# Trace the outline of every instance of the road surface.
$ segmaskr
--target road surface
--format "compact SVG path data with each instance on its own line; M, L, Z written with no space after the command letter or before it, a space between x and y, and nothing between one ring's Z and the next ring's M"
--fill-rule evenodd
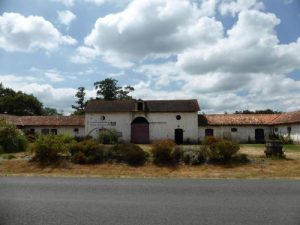
M114 179L92 178L58 178L24 177L0 177L0 225L115 225L119 224L126 225L180 225L185 224L194 225L214 224L245 225L249 224L300 225L300 181L282 180L203 180L181 179Z

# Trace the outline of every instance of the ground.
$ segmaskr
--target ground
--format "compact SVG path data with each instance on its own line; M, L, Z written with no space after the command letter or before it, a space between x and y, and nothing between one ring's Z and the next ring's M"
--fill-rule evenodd
M173 178L171 177L184 178L258 178L281 178L300 179L300 145L295 145L285 146L286 159L269 159L264 156L264 145L241 145L241 149L240 152L248 155L252 162L245 164L215 165L207 164L196 166L191 166L181 165L174 167L160 167L149 163L141 167L132 167L120 164L83 165L77 165L69 163L59 167L43 167L36 165L38 164L28 162L27 157L29 153L17 153L13 159L0 161L0 175L20 175L29 176L33 175L44 176L74 176L107 177L148 177L146 178L162 177ZM141 146L148 151L149 146Z

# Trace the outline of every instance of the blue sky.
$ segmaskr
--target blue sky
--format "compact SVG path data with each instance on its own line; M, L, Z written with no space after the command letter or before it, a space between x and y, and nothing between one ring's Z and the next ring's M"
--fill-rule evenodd
M110 77L116 78L121 86L130 85L135 88L134 97L145 99L178 99L197 98L203 113L219 113L245 109L263 109L270 108L283 111L300 110L300 1L284 0L146 0L22 0L0 0L0 82L11 88L34 94L47 106L62 110L67 114L71 112L76 90L80 85L86 87L88 97L95 97L94 82Z

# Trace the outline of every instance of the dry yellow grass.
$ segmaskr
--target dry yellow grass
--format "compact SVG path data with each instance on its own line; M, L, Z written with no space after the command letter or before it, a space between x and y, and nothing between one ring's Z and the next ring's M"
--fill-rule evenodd
M246 178L250 179L269 178L277 178L300 179L300 151L286 152L287 160L282 160L266 159L263 154L263 148L247 147L242 147L240 152L248 154L252 161L251 163L238 165L210 165L190 166L182 165L175 167L159 167L149 163L141 167L131 167L126 165L114 164L88 165L75 165L70 163L59 167L42 167L34 163L30 163L25 160L16 159L1 161L0 164L0 175L18 175L59 176L79 176L102 177L134 177L153 178L158 177L175 178ZM23 154L19 154L17 158L22 158Z

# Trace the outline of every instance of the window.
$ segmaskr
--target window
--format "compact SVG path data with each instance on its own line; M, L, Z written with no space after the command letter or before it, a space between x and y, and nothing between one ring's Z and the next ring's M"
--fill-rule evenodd
M181 116L179 115L177 115L176 118L177 120L181 120Z
M31 128L30 131L31 134L34 134L35 133L35 129L33 128Z
M138 102L137 105L137 110L139 111L143 111L143 102Z
M74 132L77 133L79 132L79 129L78 128L74 128Z
M278 128L276 126L274 129L275 132L278 132Z
M105 121L105 116L104 115L99 118L103 121L104 119Z
M291 127L287 127L287 130L289 137L291 133L292 128L291 130Z
M49 129L42 129L41 132L42 135L48 135L49 133Z
M239 130L236 128L231 128L231 132L237 132Z
M51 129L51 134L56 135L57 135L57 129Z
M212 129L205 129L205 137L212 136L214 136L214 130Z

